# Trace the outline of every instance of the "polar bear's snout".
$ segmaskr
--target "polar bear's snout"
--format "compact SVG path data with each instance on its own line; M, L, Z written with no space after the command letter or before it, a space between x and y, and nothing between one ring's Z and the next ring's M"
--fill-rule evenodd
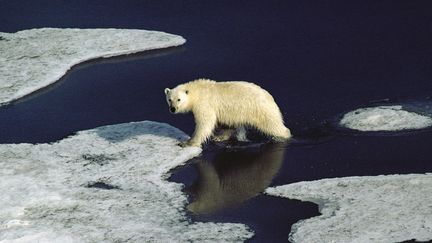
M169 109L171 113L175 113L176 112L176 108L172 106L170 106L170 109Z

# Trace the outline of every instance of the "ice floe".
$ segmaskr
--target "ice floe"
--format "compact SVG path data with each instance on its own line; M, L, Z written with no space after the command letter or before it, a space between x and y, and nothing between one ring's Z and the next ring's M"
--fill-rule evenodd
M51 144L0 144L0 186L1 190L0 205L0 242L137 242L242 241L253 236L252 232L243 224L190 222L185 213L186 197L181 191L182 185L166 181L171 169L184 163L201 152L200 148L180 148L177 144L179 140L188 139L184 133L166 124L146 121L107 126L85 131Z
M399 242L414 239L421 241L427 241L432 239L432 174L410 174L406 175L372 176L338 178L296 183L266 189L267 194L317 203L320 207L321 216L301 221L293 225L289 238L293 242Z
M0 33L0 105L10 102L56 82L74 65L91 59L121 55L156 49L182 45L186 41L181 36L155 31L118 29L71 29L44 28L25 30L14 33Z
M423 129L432 126L432 118L428 116L405 110L404 110L402 106L380 106L376 107L362 108L346 113L340 121L340 125L347 128L362 131L395 131L419 129Z

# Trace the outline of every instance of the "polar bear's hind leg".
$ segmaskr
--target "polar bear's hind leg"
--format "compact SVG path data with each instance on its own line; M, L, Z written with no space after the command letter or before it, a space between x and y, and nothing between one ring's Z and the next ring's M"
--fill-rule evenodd
M272 120L270 116L268 120L267 118L266 120L259 123L255 124L255 127L260 131L271 138L272 139L276 141L285 141L291 138L291 133L289 129L284 126L283 121L281 118L276 117Z
M236 137L238 141L246 142L250 141L247 139L246 132L246 128L243 126L239 126L236 130Z
M234 129L229 128L227 129L221 129L221 132L220 130L219 134L213 136L213 141L220 142L229 140L231 138L235 131Z

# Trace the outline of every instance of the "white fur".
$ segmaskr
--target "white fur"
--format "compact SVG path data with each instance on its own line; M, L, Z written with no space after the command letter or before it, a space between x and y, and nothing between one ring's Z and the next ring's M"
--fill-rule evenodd
M195 131L191 139L182 145L200 147L206 140L212 136L217 125L226 126L232 128L238 128L242 126L248 126L253 127L274 139L281 140L288 140L291 136L290 130L284 126L282 115L272 96L265 90L254 84L242 81L222 82L217 82L210 80L200 79L180 85L173 89L165 89L166 98L169 106L176 109L173 113L181 113L192 112L194 116L196 125Z

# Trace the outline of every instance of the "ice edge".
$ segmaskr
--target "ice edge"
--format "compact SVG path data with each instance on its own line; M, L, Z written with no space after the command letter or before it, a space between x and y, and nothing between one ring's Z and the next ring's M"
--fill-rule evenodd
M432 173L423 174L404 174L369 176L358 176L339 178L324 179L313 181L304 181L265 189L265 193L274 196L310 202L317 204L321 215L299 221L293 225L288 237L291 242L363 242L398 242L414 239L424 241L432 240L432 205L427 206L432 198ZM375 210L379 212L400 212L402 219L393 215L386 220L384 213L381 219L371 217L367 212ZM421 189L414 188L421 192L405 190L411 185L418 185L423 183ZM367 229L361 228L362 222L366 224ZM355 191L357 185L360 189L356 195ZM384 220L387 224L383 226L380 220ZM377 194L385 192L383 197ZM393 205L396 201L403 206L397 204Z
M139 242L155 240L174 241L220 241L233 242L242 241L252 237L253 233L247 226L241 224L189 222L184 211L186 197L181 191L181 184L167 181L170 171L201 152L198 148L181 148L177 146L178 140L188 139L186 135L179 130L166 124L147 121L105 126L84 131L50 144L0 144L0 155L3 159L0 163L1 186L3 195L0 199L0 242L33 242L37 241L52 242L60 241L73 242L109 242L124 241ZM108 189L88 187L89 182L101 182L112 186Z
M42 28L36 29L22 30L15 33L10 33L0 32L0 50L4 53L6 50L13 53L13 49L2 47L1 41L8 40L11 38L32 32L40 32L42 33L46 31L63 33L70 31L76 32L83 31L99 31L124 33L125 35L129 33L155 34L164 37L169 38L165 41L161 41L155 45L154 43L143 43L140 47L117 51L115 49L103 51L99 53L92 53L90 56L89 53L84 53L89 56L83 56L78 58L74 57L71 57L67 64L67 68L56 69L56 74L44 80L40 80L35 84L31 84L29 83L22 87L15 93L7 97L0 98L0 106L3 106L31 94L56 82L75 66L81 63L100 58L107 58L126 55L153 50L179 46L184 44L187 41L181 36L159 31L153 31L133 29L116 29L112 28L100 29L89 29L67 28L63 29L57 28ZM10 82L7 78L7 71L3 70L0 73L0 83ZM0 66L5 66L5 63L11 61L5 58L0 58ZM16 48L20 48L20 46L16 46ZM135 43L135 40L130 41Z

